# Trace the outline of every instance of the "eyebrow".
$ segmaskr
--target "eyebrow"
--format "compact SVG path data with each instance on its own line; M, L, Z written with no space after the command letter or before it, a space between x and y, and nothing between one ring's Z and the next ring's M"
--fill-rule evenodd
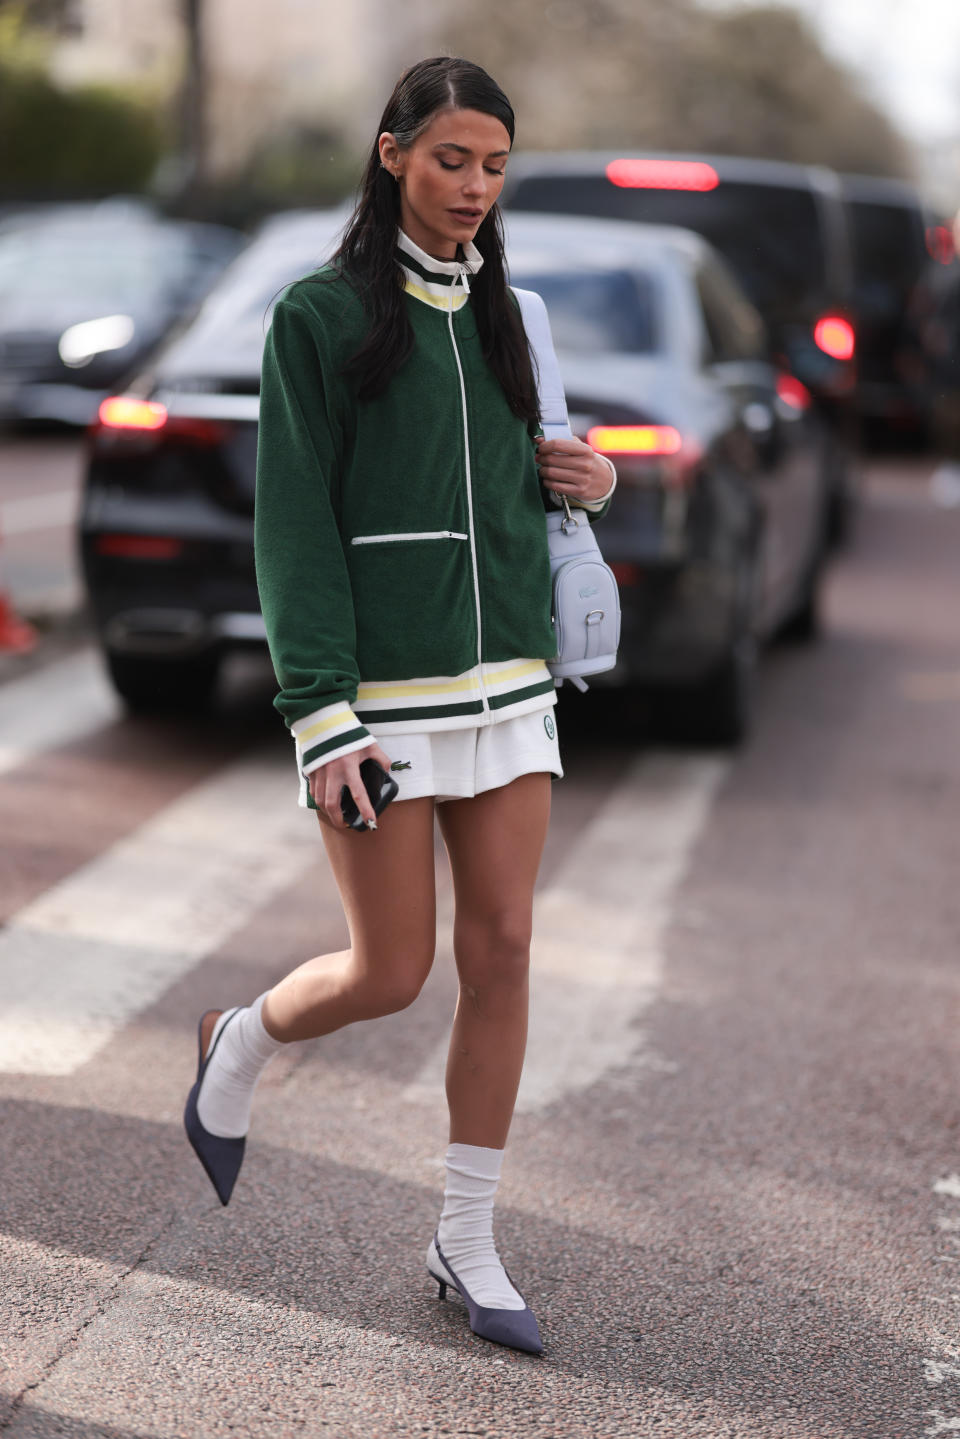
M470 155L474 152L468 147L451 142L438 142L435 148L445 148L452 149L462 154ZM501 151L489 152L486 158L495 158L509 156L510 150L499 150Z

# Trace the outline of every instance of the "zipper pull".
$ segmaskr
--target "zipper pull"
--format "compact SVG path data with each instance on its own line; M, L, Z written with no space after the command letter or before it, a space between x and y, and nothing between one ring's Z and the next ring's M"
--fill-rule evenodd
M469 296L471 292L467 277L469 272L461 265L458 269L458 280L463 286L468 296Z

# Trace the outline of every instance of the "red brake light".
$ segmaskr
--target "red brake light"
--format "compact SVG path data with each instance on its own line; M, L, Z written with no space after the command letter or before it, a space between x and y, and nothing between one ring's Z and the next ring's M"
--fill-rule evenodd
M622 158L610 162L606 168L606 176L611 183L622 188L641 188L698 191L711 191L720 184L719 176L713 167L703 162Z
M776 383L776 393L781 400L799 410L806 410L811 404L811 393L795 376L783 372L778 377Z
M820 318L814 326L814 339L820 349L833 358L840 360L852 359L855 349L855 333L852 325L843 317L832 315L827 315Z
M930 257L940 264L949 265L956 257L956 250L951 229L943 225L929 226L925 232L926 249Z
M147 430L155 430L163 427L168 419L166 407L158 403L139 400L131 397L113 396L104 400L99 407L98 418L101 425L108 428Z
M587 442L594 449L605 454L659 456L676 454L681 450L682 440L678 431L672 426L637 425L633 426L594 426L587 432Z

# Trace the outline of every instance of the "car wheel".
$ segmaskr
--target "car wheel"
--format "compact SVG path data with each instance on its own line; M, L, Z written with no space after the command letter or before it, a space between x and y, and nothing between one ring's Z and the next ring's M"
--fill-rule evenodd
M827 478L827 488L828 496L825 535L827 545L830 550L842 550L848 547L853 540L858 508L855 477L856 457L851 446L835 435L827 434L825 441L825 454L824 465Z
M735 747L746 741L751 727L757 648L753 634L745 627L734 641L720 665L703 681L695 686L657 691L651 696L656 730L665 740L711 747Z
M203 709L209 702L215 690L222 656L216 653L182 659L148 658L107 651L106 656L107 668L114 687L129 709L142 714L189 713Z
M689 696L690 714L695 737L700 744L732 747L743 743L748 736L751 722L756 664L756 644L751 634L741 634L719 668Z
M822 634L822 622L820 584L822 566L818 560L805 582L801 599L780 627L777 638L789 643L800 644L809 644L815 642Z

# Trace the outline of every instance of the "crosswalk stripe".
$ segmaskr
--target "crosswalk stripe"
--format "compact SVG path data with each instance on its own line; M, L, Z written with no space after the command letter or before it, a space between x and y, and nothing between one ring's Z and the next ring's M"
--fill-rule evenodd
M587 1087L632 1059L640 1043L637 1022L656 997L664 974L664 938L676 893L730 762L715 756L687 757L663 753L637 759L548 886L535 899L531 1017L526 1060L518 1098L517 1111L534 1111ZM438 1045L406 1092L409 1099L420 1103L442 1093L447 1041Z
M87 649L0 688L0 774L12 770L36 754L85 736L118 718L122 711L119 701L109 685L98 656L92 649Z
M115 1032L239 928L261 906L320 860L309 815L297 807L295 777L285 756L253 755L223 769L19 911L0 935L0 1071L65 1076L93 1057Z

